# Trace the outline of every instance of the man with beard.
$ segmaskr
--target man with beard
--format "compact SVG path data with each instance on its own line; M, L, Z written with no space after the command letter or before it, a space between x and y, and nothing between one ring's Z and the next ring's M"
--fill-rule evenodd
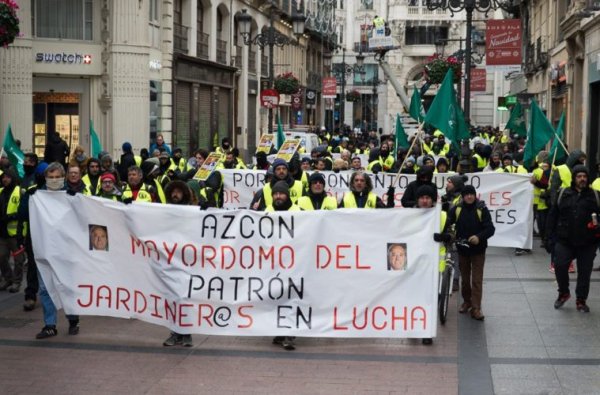
M298 205L302 210L310 211L311 210L335 210L338 204L335 198L326 194L325 189L325 177L320 173L316 172L311 174L308 181L309 183L309 189L307 195L299 198Z
M265 208L273 203L272 196L272 187L279 181L284 181L288 186L290 199L292 203L296 203L299 198L303 195L303 189L302 182L293 179L289 173L288 163L285 160L278 158L273 161L272 169L273 167L273 176L270 182L265 184L263 188L256 193L250 205L253 210L263 211Z
M350 191L346 192L339 204L339 208L364 208L369 209L390 208L394 206L394 198L388 194L388 205L386 206L378 196L372 191L373 187L371 179L364 172L355 172L351 175L350 182Z
M470 311L473 319L480 321L484 320L484 316L481 310L481 305L483 289L483 278L487 240L495 234L495 228L490 213L484 202L477 199L476 190L472 185L467 185L461 190L462 200L448 212L448 220L449 226L455 224L456 240L465 240L469 246L457 244L458 258L462 281L461 290L463 301L458 313L464 314Z
M132 201L157 202L158 200L155 187L144 182L144 175L142 169L136 166L131 166L128 171L128 182L123 191L122 198L124 203L129 203ZM143 165L151 160L145 161ZM157 168L159 166L155 165L153 166ZM153 167L150 171L154 171Z
M278 181L270 188L272 193L271 198L272 203L265 208L264 212L285 211L300 211L300 208L292 202L287 181ZM296 337L282 336L277 336L271 341L275 344L280 345L287 350L294 350L295 346L294 341Z
M39 157L34 153L24 153L24 159L23 166L25 174L20 183L20 187L26 190L33 185L37 184L37 178L35 172L37 167L39 163Z
M166 199L168 204L181 205L194 205L195 203L194 194L186 183L180 180L171 181L166 187L165 190ZM179 345L186 347L193 347L192 335L188 334L183 334L175 332L171 332L169 337L163 342L163 346L168 347Z
M416 192L419 187L423 185L427 185L431 186L436 190L435 194L434 199L437 203L437 189L435 185L432 181L434 168L431 166L424 166L417 170L417 178L413 181L408 184L404 194L401 199L402 207L408 208L409 207L415 207L417 202Z
M555 274L558 285L558 297L554 304L555 309L561 308L570 297L569 284L569 264L575 258L577 265L576 306L577 311L586 313L590 311L586 302L589 292L591 272L600 234L600 227L598 219L600 212L600 194L589 187L589 169L582 165L575 165L572 172L572 181L570 186L559 191L557 198L553 203L548 216L547 227L548 239L546 245L547 250L554 253Z
M87 173L82 178L83 182L93 197L101 193L100 176L100 161L95 158L90 158L87 165Z

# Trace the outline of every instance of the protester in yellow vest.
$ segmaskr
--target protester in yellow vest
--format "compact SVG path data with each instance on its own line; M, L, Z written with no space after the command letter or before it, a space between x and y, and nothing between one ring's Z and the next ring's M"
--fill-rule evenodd
M571 181L572 179L571 172L574 167L579 164L584 165L587 158L586 154L582 150L576 149L569 154L564 164L556 166L552 173L552 176L550 182L550 196L552 202L556 201L559 189L562 188L567 188L571 186Z
M345 193L342 200L339 204L339 208L363 208L367 209L384 208L388 208L383 202L373 191L373 185L369 176L362 172L355 172L351 175L350 182L350 191ZM387 199L392 208L395 200L393 199Z
M159 201L155 187L147 184L143 182L144 175L142 169L136 166L131 166L128 171L128 182L123 191L122 197L123 203L130 203L131 201L154 202ZM147 159L143 165L149 161Z
M301 181L294 180L289 173L288 163L285 160L278 158L273 161L272 167L273 169L273 177L271 181L265 184L263 188L256 193L250 205L251 209L261 211L273 203L272 198L272 188L277 181L284 181L288 184L290 199L294 204L303 194L304 189Z
M549 210L548 194L547 190L551 174L551 168L547 151L542 151L537 156L537 158L539 165L533 170L530 182L533 184L534 190L534 196L533 200L534 208L534 215L537 225L540 237L542 241L541 246L545 248L546 236L545 227Z
M4 290L8 289L11 293L19 292L23 277L24 253L24 247L17 242L17 230L18 220L17 216L20 200L21 193L19 186L19 180L13 168L9 168L4 171L0 178L1 183L0 194L0 206L4 211L3 215L4 219L0 225L0 270L2 277L0 281L0 290ZM9 256L13 256L14 266L12 269L9 262Z
M436 232L433 236L435 241L440 243L439 252L439 264L438 266L440 274L444 272L446 268L446 248L445 243L451 243L452 237L446 226L447 213L445 211L441 211L440 224L440 233ZM435 207L437 192L434 187L427 185L422 185L416 190L417 203L416 207L426 209ZM425 338L422 340L423 344L429 345L433 343L432 338Z
M305 211L320 210L333 210L337 208L338 204L336 199L332 196L328 196L325 190L325 177L320 172L315 172L308 178L309 186L307 195L299 198L297 203L300 208Z

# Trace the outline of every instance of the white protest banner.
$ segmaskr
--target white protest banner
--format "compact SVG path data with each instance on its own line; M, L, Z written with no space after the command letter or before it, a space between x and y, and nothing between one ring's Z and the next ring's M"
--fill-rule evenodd
M490 212L496 228L495 234L489 241L489 245L499 247L532 248L533 214L532 206L533 198L533 187L529 181L531 176L525 174L503 173L490 172L467 174L468 180L465 184L471 184L476 188L479 198L485 202ZM248 208L254 195L264 184L264 172L240 170L226 170L222 172L224 184L224 207L229 209ZM338 173L324 171L327 193L340 201L344 193L349 190L349 181L352 173L348 171ZM374 191L385 202L387 198L386 194L389 187L395 180L397 174L387 173L380 173L376 175L368 173L373 183ZM401 199L407 186L417 176L404 174L399 177L398 182L395 186L395 207L401 207ZM444 194L447 178L457 174L435 174L433 181L438 190L438 199Z
M429 338L436 336L438 287L438 244L433 241L433 234L439 227L440 209L374 210L349 209L324 212L295 212L267 213L242 210L200 211L198 207L139 203L128 205L94 197L70 196L63 192L38 191L30 201L32 239L39 270L55 304L69 314L100 315L138 319L167 327L179 333L197 333L219 335Z

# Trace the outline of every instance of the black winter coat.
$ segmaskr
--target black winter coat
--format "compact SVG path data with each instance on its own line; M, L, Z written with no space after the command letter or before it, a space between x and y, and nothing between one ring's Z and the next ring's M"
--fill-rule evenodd
M457 245L458 254L467 256L484 254L488 244L487 240L493 236L495 232L495 228L489 211L484 202L477 200L473 204L469 205L462 202L450 209L448 216L448 224L455 224L456 240L467 239L475 234L479 239L479 244L468 247L464 247ZM456 219L457 207L461 207L460 214ZM479 218L478 209L481 213L481 219Z
M575 188L570 187L565 189L560 198L551 208L548 216L547 225L548 238L553 242L559 241L563 244L575 247L588 245L597 243L596 230L588 227L592 219L591 217L592 213L596 213L600 221L600 210L593 190L589 188L584 189L579 193Z

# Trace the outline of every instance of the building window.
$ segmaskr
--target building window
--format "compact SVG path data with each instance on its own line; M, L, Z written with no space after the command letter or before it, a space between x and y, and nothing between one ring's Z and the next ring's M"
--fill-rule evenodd
M151 23L158 24L159 18L159 10L160 6L159 4L159 0L150 0L149 5L149 20Z
M405 42L406 45L435 45L436 40L440 39L444 39L448 38L448 28L439 26L410 26L406 27Z
M371 10L373 9L373 0L361 0L362 9Z
M93 0L34 0L32 11L34 36L44 38L66 39L75 40L93 40Z

